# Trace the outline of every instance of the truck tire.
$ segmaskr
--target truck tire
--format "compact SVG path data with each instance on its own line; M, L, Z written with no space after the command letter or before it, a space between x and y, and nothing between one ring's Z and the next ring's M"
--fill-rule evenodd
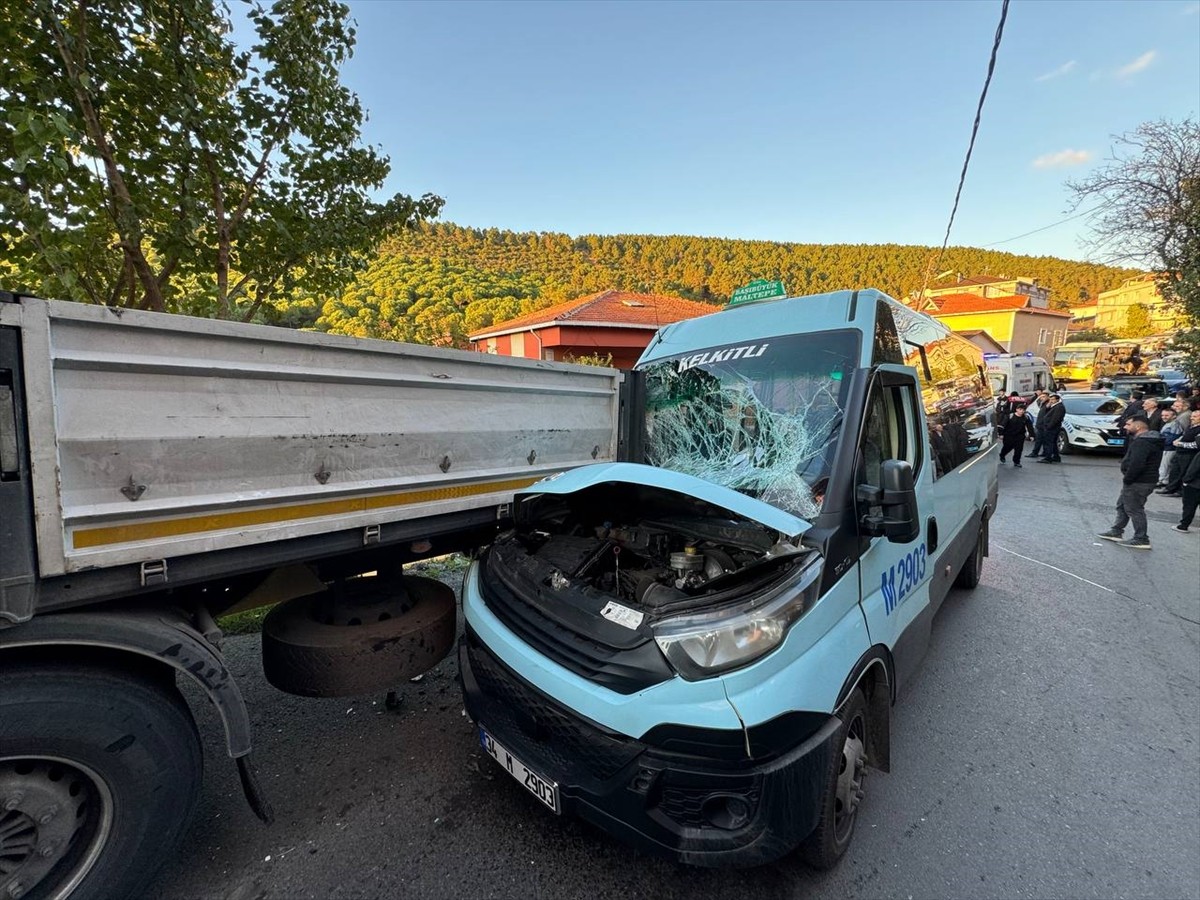
M852 839L865 783L867 762L866 749L870 744L870 720L864 695L860 689L855 689L837 715L843 721L834 740L834 749L821 798L821 808L817 826L800 847L801 856L808 865L819 870L831 869L844 854Z
M986 555L988 543L988 525L986 517L981 523L974 549L964 562L955 580L954 586L967 589L973 589L978 586L981 579L983 560Z
M335 602L337 616L329 616L331 599L329 591L289 600L276 606L263 620L262 651L265 677L273 686L288 693L312 697L357 696L393 687L403 680L428 671L448 654L456 636L456 605L453 589L433 579L409 576L402 579L378 577L347 581Z
M0 848L0 897L59 898L82 900L137 896L185 832L197 802L202 778L202 749L192 716L173 685L113 668L66 664L0 663Z

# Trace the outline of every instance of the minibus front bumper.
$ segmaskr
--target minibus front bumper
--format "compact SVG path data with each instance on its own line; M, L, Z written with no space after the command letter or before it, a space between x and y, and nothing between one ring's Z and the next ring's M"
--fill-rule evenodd
M792 850L815 829L832 759L839 720L827 714L793 714L750 734L663 724L637 739L617 734L567 709L525 681L490 652L469 629L460 646L460 672L466 709L472 720L538 775L558 786L561 812L575 814L639 849L698 866L754 866L774 861ZM755 749L754 757L746 757L746 741Z

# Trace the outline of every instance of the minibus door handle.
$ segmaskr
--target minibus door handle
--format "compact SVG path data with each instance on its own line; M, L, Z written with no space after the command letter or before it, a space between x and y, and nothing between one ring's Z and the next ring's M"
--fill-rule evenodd
M936 551L938 544L938 530L935 516L930 516L927 521L927 553L932 554Z

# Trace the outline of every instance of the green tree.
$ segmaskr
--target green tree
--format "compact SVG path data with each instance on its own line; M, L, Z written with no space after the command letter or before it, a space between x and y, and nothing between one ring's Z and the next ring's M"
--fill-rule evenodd
M1154 328L1148 308L1143 304L1133 304L1127 309L1125 325L1117 329L1117 336L1121 338L1139 338L1148 336L1154 332Z
M0 6L0 94L6 113L0 124L0 157L13 176L0 182L0 229L16 279L25 289L97 302L250 318L264 305L290 295L301 280L308 291L333 292L365 263L365 255L390 230L438 214L443 201L433 195L371 200L391 170L388 158L359 140L364 114L357 97L339 82L339 69L351 54L356 37L345 6L335 0L278 0L268 8L253 2L244 6L255 36L250 50L238 50L231 40L232 12L218 0L33 0Z
M1113 152L1107 163L1080 181L1067 183L1074 195L1074 208L1097 203L1091 221L1094 249L1113 260L1132 262L1156 272L1158 285L1164 297L1183 311L1190 327L1175 337L1175 347L1189 353L1191 374L1200 376L1200 264L1200 124L1194 118L1176 122L1166 120L1144 123L1131 133L1116 136Z
M1100 328L1093 328L1070 333L1069 338L1069 342L1073 343L1082 342L1107 342L1112 341L1114 336L1106 329Z

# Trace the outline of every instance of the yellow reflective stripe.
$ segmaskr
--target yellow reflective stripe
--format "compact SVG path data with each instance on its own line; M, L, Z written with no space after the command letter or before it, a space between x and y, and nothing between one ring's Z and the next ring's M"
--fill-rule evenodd
M518 490L534 483L543 476L531 478L429 489L345 499L324 501L137 523L75 530L72 536L72 544L75 549L224 530L327 516L364 512L435 501L461 498L482 494Z

